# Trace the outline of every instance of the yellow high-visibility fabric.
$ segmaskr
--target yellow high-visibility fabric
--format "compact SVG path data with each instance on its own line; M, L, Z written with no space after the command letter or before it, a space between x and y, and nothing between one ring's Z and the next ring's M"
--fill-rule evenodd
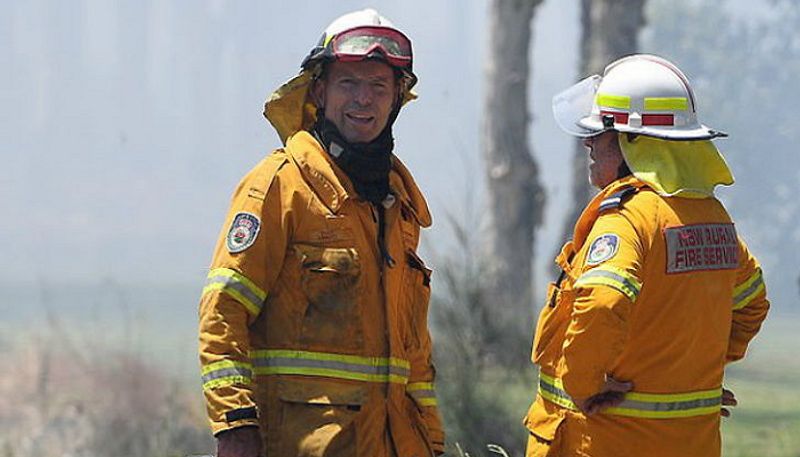
M531 434L527 456L565 455L674 457L688 455L718 457L720 452L720 393L726 361L740 359L766 316L769 307L758 264L736 232L724 206L715 198L662 197L633 176L612 182L589 203L577 223L572 240L565 245L555 261L563 272L560 281L551 283L540 314L533 345L532 359L540 368L539 392L524 421ZM623 405L586 417L574 405L600 391L607 377L634 383L633 392L626 395ZM736 297L748 304L735 310Z
M619 134L619 142L624 158L634 176L646 183L659 194L665 196L677 196L689 198L706 198L714 195L714 190L717 185L733 185L734 178L726 162L712 141L708 140L696 141L671 141L638 135L631 142L626 134Z
M357 449L345 448L340 455L390 457L390 443L397 455L427 455L444 447L444 433L438 408L433 404L420 404L406 389L407 385L435 382L431 341L427 322L431 273L416 254L421 228L432 224L425 200L405 166L393 156L389 184L396 201L385 210L385 244L395 263L390 268L381 255L377 242L379 230L373 205L357 197L350 182L310 133L301 130L288 138L286 147L268 156L243 179L236 190L212 260L211 271L200 305L200 354L209 422L214 433L246 425L258 425L269 457L313 454L329 445L355 446L355 439L341 434L353 434L359 438ZM229 230L243 212L257 235L244 250L230 249Z

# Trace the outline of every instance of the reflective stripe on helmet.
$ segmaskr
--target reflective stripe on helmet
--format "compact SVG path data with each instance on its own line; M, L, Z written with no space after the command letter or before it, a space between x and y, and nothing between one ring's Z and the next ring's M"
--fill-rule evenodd
M574 284L573 288L588 287L600 285L612 288L620 292L633 302L639 295L642 285L635 276L621 269L606 265L602 265L586 272L579 277Z
M699 140L710 139L727 135L701 124L697 118L694 95L684 74L674 65L662 58L650 55L638 54L614 61L606 67L602 77L595 75L582 81L554 97L553 102L554 114L559 126L567 132L580 137L590 137L611 129L624 133L631 133L671 140ZM584 103L591 97L592 104ZM608 116L613 116L613 124Z
M759 294L765 290L765 285L764 283L761 269L759 268L750 278L734 288L733 297L733 309L736 310L744 308Z
M722 388L674 394L657 394L629 392L624 395L624 400L617 406L605 409L601 413L632 417L659 419L691 417L715 413L719 413L722 403ZM562 380L540 373L538 391L542 398L565 408L578 411L577 407L571 398L564 389Z
M406 386L406 390L415 400L420 406L437 406L437 400L435 394L434 387L432 382L413 382L415 383L410 383Z
M624 109L631 109L631 96L615 95L598 93L596 97L596 102L598 106L613 108Z
M389 382L407 384L410 371L410 363L404 359L380 357L369 357L297 350L270 349L251 351L251 358L256 375L297 375L326 377L371 382Z
M250 363L227 360L223 360L203 366L201 379L203 384L203 389L207 390L219 387L231 385L236 383L243 384L250 384L252 380L252 366Z
M680 110L687 110L689 106L688 103L688 99L684 97L644 97L644 110L647 111Z
M218 290L231 296L244 306L251 314L255 315L259 314L267 293L259 288L255 283L243 275L234 270L226 268L218 268L210 271L207 278L206 284L202 293L204 295L213 291Z

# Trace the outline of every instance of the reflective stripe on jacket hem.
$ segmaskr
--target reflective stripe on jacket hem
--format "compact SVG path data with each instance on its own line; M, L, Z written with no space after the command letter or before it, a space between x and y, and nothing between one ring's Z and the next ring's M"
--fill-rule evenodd
M255 350L250 353L255 375L295 375L327 377L370 382L389 382L407 384L410 373L410 363L404 359L380 357L368 357L296 350Z
M675 394L653 394L630 392L625 395L625 399L617 406L603 410L603 413L631 417L660 419L690 417L716 413L720 413L722 398L722 388L716 389ZM564 389L561 380L540 373L538 392L543 398L562 407L576 411L578 408Z

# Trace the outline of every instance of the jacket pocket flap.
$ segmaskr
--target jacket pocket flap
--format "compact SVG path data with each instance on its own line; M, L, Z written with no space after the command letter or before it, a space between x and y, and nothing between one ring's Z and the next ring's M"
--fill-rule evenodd
M296 244L294 247L296 253L301 260L303 268L317 272L329 272L350 275L357 275L360 270L360 265L358 253L354 248L333 248L323 247L301 244Z
M530 408L524 420L524 424L529 431L540 438L547 441L553 441L556 435L556 431L564 419L564 411L551 403L544 401L538 394L536 400Z
M283 380L278 382L277 387L277 392L279 399L287 402L313 404L332 405L361 405L365 403L367 395L367 387L362 385L309 380L299 380L287 381Z
M408 249L406 252L406 259L409 266L410 267L419 271L425 276L423 282L425 286L429 286L431 276L433 272L430 268L428 268L419 256L412 250Z

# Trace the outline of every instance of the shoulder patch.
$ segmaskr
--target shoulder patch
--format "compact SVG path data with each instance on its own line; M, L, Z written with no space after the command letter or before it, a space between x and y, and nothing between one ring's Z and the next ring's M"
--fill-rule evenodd
M639 188L632 186L627 186L616 192L610 195L601 201L599 208L599 212L603 212L608 210L617 208L621 207L624 201L630 196L637 192Z
M614 257L618 250L619 244L619 236L613 233L606 233L595 238L590 247L586 259L586 265L596 265L601 263Z
M230 253L238 253L243 251L250 247L255 241L259 232L261 223L259 218L254 214L246 212L240 212L235 215L227 236L226 241L227 248Z

